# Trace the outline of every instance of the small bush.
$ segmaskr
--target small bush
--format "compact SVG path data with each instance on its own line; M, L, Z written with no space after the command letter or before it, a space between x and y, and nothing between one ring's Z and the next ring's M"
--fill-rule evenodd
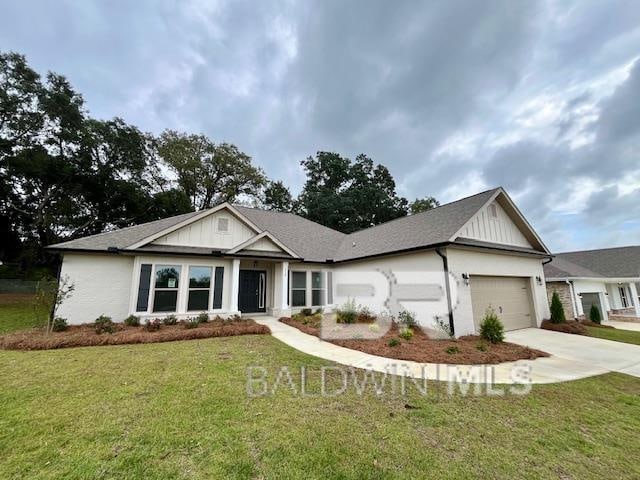
M555 290L552 295L552 298L550 306L551 322L555 324L565 323L566 321L565 313L558 293Z
M57 332L65 331L68 328L67 319L61 317L57 317L53 319L52 327L52 331Z
M398 315L398 322L403 325L407 327L414 328L418 326L418 324L415 318L415 314L412 312L406 310L402 310Z
M312 314L312 309L310 308L303 308L301 311L301 313L305 316L311 316Z
M479 342L476 346L476 349L482 352L486 352L488 349L488 348L487 344L483 342Z
M320 307L315 310L314 315L317 314L323 314L323 309L324 308Z
M453 338L453 333L448 318L436 316L435 321L436 330L441 333L442 337L449 338Z
M594 304L592 304L589 314L589 319L593 322L599 324L601 323L601 316L599 308Z
M293 320L301 322L304 322L305 318L305 316L300 312L293 314L291 317Z
M399 336L403 339L408 341L411 340L414 334L412 329L407 327L403 327L405 328L400 329Z
M504 339L504 327L502 323L495 312L492 308L488 308L480 325L480 336L484 339L492 343L501 343Z
M369 331L376 333L380 332L380 325L376 323L373 323L368 326Z
M190 317L183 321L184 328L188 329L197 328L200 324L198 317Z
M355 305L355 300L349 299L344 305L337 310L337 322L340 323L350 324L355 323L358 317L358 313L357 309Z
M391 338L388 343L388 346L393 347L395 347L401 344L401 341L397 338Z
M139 326L140 324L140 318L135 315L130 315L124 320L124 324L128 326Z
M177 317L174 315L172 314L168 316L163 318L162 322L163 324L168 326L171 325L176 325L178 321Z
M113 333L114 327L111 317L106 316L101 314L94 322L96 334L109 333Z
M201 313L196 317L199 323L207 323L209 320L209 316L205 313Z
M370 323L375 322L376 318L377 318L375 314L367 307L366 306L364 307L360 307L359 311L358 312L357 321L360 323Z
M455 354L460 353L460 351L458 347L456 346L450 346L446 348L445 351L448 354Z
M147 331L151 332L160 330L162 324L161 320L156 318L156 319L151 320L147 319L145 322L145 327L144 327Z

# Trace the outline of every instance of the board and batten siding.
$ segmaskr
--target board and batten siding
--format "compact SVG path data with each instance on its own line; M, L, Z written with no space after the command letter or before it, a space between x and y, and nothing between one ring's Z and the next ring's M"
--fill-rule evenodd
M268 238L262 238L247 246L247 250L265 251L274 252L282 252L282 249L276 245Z
M528 248L532 248L532 246L515 223L512 220L503 208L497 202L493 202L481 210L469 220L461 230L459 236L472 239L501 244L510 245ZM491 207L495 206L496 217L492 216Z
M162 245L187 246L213 248L228 249L236 246L245 242L257 234L252 229L230 212L222 210L214 213L159 238L151 243ZM226 232L219 231L218 221L226 219L228 228Z

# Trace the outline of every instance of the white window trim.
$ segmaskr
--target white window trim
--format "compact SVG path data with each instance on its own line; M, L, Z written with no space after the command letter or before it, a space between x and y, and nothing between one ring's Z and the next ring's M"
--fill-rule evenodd
M188 274L186 279L187 283L187 288L185 304L185 311L188 313L207 313L212 311L213 296L215 276L215 267L208 265L199 265L189 264L187 268L188 268ZM209 287L190 287L190 269L193 268L209 268L210 272ZM207 310L189 310L188 307L189 299L189 295L191 291L202 291L205 290L209 290L207 305Z
M289 283L289 298L290 308L294 309L311 308L324 308L328 306L327 295L328 284L327 279L327 269L294 270L290 268L291 280ZM294 273L305 273L305 304L301 306L293 306L293 290L304 290L301 288L293 288L293 282L292 278ZM323 287L319 289L317 288L313 288L312 277L312 273L320 273ZM313 290L320 290L322 304L318 305L313 304Z
M183 278L184 265L177 263L158 263L153 265L150 288L150 303L147 310L154 314L170 314L179 312L180 302L180 294ZM165 287L157 288L156 285L157 266L175 267L179 267L178 280L178 286L174 288L163 288ZM155 302L156 291L176 291L176 311L154 311L153 307Z
M226 235L230 234L230 230L231 222L229 217L224 216L220 216L218 217L217 217L215 222L216 226L216 233ZM227 226L227 230L221 230L220 227L220 222L221 220L226 221Z
M309 301L308 297L309 293L308 284L308 272L305 270L290 270L290 279L291 277L290 286L290 292L289 296L290 300L291 308L306 308ZM293 293L294 289L295 291L304 290L305 292L305 304L301 306L299 305L294 305L293 298ZM298 287L296 288L293 287L293 276L297 273L301 273L305 274L305 287L303 288Z
M313 270L308 272L311 279L311 307L325 307L327 303L327 292L326 271L322 270ZM321 282L322 288L313 288L313 273L320 273ZM313 304L313 291L320 291L321 293L320 299L322 303L318 304Z

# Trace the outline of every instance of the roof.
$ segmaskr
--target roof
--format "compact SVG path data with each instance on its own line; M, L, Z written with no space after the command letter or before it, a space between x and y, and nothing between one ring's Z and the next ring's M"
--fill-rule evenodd
M267 233L306 262L345 261L448 244L454 241L458 232L485 204L501 193L508 198L502 188L496 188L446 204L424 212L400 218L347 235L294 214L239 206L228 206L260 230L260 234ZM206 255L232 253L232 250L217 252L204 248L164 246L145 244L145 239L156 237L164 231L202 217L207 212L193 212L186 214L54 245L50 248L61 250L107 251L112 247L138 251ZM549 254L542 244L541 250L525 249L504 245L502 249L524 253ZM459 239L461 243L474 247L497 246L470 240Z
M551 278L640 278L640 245L614 248L569 252L557 254L553 261L545 266L545 277Z

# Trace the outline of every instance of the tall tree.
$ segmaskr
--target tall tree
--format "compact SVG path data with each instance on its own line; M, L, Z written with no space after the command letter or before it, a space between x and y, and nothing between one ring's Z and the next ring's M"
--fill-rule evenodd
M438 207L440 204L433 196L428 196L421 199L416 199L409 204L409 213L414 214L422 212Z
M364 154L358 155L354 162L333 152L318 152L315 157L310 157L301 162L307 175L307 180L297 202L300 213L309 219L343 232L348 233L385 222L407 214L407 200L396 195L394 179L386 167L382 165L374 165L373 161Z
M157 147L159 156L176 175L178 184L190 199L193 208L197 210L205 209L224 202L234 202L239 196L257 197L267 180L261 169L253 165L249 156L239 150L235 145L224 143L217 145L204 135L193 135L167 130L158 138Z
M283 212L291 212L293 208L293 198L289 190L282 181L269 181L265 189L263 204L268 210L275 210Z

